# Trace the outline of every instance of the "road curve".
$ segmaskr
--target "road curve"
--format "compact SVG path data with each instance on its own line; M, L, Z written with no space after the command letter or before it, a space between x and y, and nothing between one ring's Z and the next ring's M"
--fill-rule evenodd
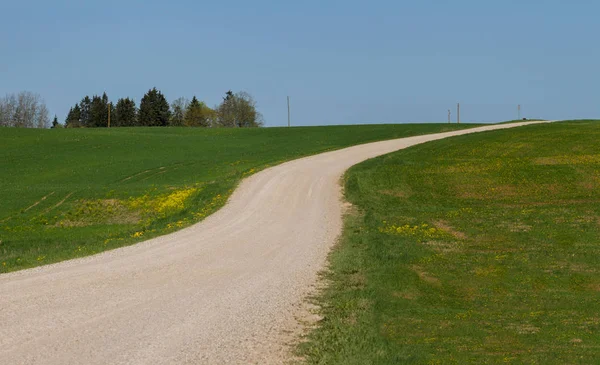
M470 133L521 126L525 123L499 125L365 144L292 161L260 172L243 181L225 207L200 223L180 231L135 245L84 258L0 276L0 364L223 364L280 363L282 359L281 332L294 324L294 314L326 262L326 256L342 227L342 209L339 179L347 168L364 160L424 142Z

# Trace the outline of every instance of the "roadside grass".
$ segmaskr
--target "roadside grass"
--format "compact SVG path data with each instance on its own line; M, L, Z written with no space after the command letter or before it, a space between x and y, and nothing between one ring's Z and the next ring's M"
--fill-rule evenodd
M323 319L298 349L309 364L494 364L498 363L533 364L600 364L600 143L600 121L580 121L530 126L458 137L424 144L365 162L350 169L345 176L345 195L354 207L345 220L345 228L339 244L330 255L330 270L323 275L329 286L315 299L322 307Z
M506 124L517 123L537 121L545 121L545 119L529 118L528 118L525 120L521 119L505 121L504 122L496 123L497 124Z
M0 128L0 273L8 272L93 254L171 232L201 220L222 206L241 179L269 166L294 158L373 141L473 127L475 125L414 124L410 125L381 125L245 129L139 128L37 130Z

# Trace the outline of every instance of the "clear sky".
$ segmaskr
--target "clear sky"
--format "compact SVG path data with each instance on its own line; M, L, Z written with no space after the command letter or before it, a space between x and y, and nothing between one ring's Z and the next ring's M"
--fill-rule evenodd
M195 95L210 106L217 104L227 90L250 92L255 98L268 126L287 125L286 95L292 98L292 125L425 122L446 121L448 108L455 118L456 103L461 101L461 119L466 122L490 122L517 118L517 104L523 104L522 116L552 119L581 118L600 118L600 55L598 19L600 2L596 0L429 0L397 1L314 0L294 1L236 0L222 1L146 0L134 1L0 0L0 95L25 90L39 93L62 123L70 107L84 96L106 92L112 101L129 95L138 102L147 90L155 86L171 101L182 96L190 98Z

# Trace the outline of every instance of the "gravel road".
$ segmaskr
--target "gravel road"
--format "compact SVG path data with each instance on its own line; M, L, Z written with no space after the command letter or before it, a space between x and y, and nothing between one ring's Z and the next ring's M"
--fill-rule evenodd
M366 144L292 161L260 172L243 181L226 206L200 223L172 234L101 254L0 276L0 364L259 364L282 363L286 356L285 333L298 326L294 318L312 285L317 282L317 272L325 267L327 253L342 230L340 177L347 168L364 160L423 142L469 133L520 126L525 123L484 126L473 129Z

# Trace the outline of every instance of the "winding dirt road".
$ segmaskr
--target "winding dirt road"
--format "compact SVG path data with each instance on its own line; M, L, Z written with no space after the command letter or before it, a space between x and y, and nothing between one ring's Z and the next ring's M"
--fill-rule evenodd
M292 161L263 171L245 180L235 192L225 207L199 224L166 236L94 256L0 276L0 364L218 364L281 363L285 355L281 334L295 325L294 315L325 264L327 254L342 229L342 207L339 179L347 168L364 160L423 142L469 133L520 126L525 123L500 125L366 144Z

